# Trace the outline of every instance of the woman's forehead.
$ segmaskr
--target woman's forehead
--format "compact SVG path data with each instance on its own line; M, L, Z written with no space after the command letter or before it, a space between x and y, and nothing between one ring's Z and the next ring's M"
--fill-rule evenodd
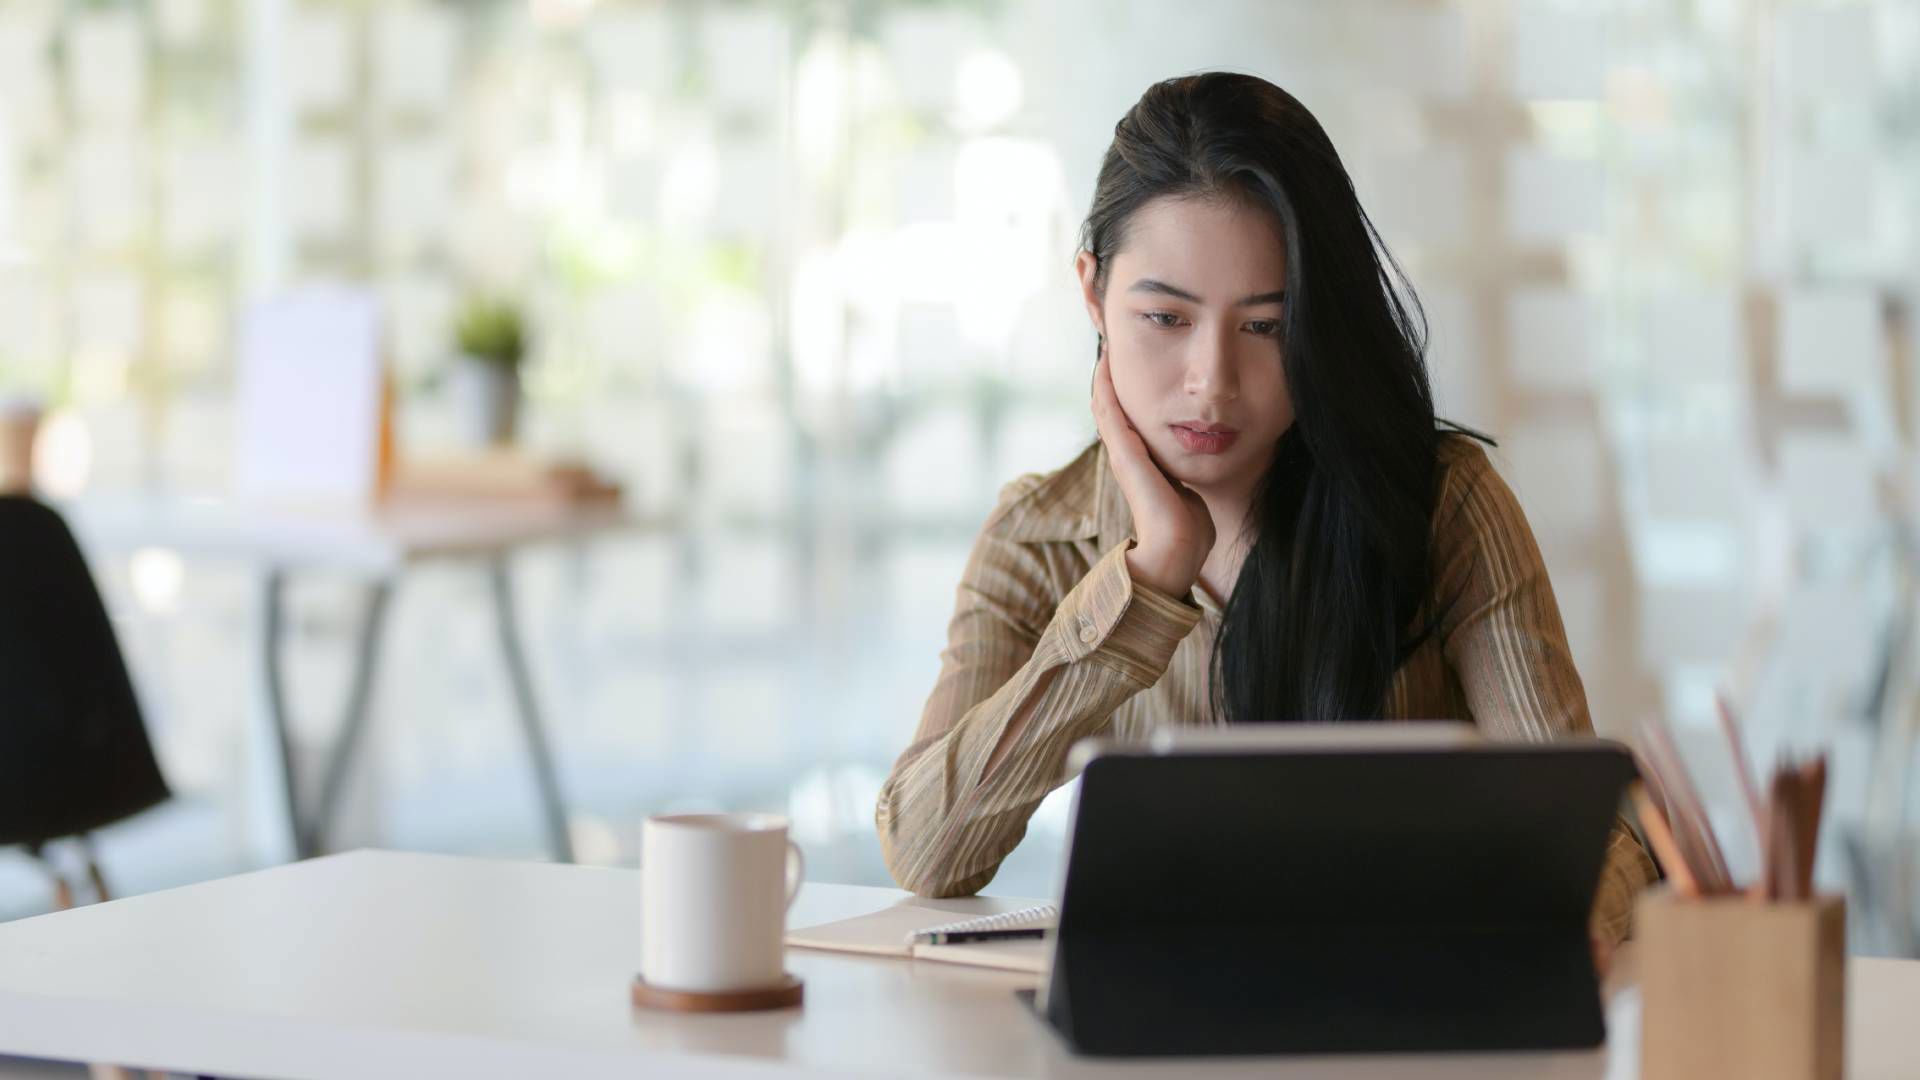
M1114 260L1114 284L1123 290L1145 277L1201 297L1204 302L1228 304L1241 297L1280 290L1286 285L1285 245L1279 224L1272 214L1238 200L1211 198L1158 198L1141 207L1128 224L1126 241Z

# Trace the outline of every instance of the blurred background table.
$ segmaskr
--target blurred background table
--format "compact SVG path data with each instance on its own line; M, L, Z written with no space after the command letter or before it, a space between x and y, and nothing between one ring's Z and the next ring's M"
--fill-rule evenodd
M324 853L346 781L364 737L386 615L394 591L410 567L431 560L466 560L488 576L501 662L512 689L545 822L549 852L558 861L573 861L566 806L528 665L515 604L510 562L514 552L534 545L575 543L604 533L668 527L667 521L638 518L615 503L456 499L410 500L359 507L264 506L214 498L131 496L87 498L62 507L86 551L100 555L157 547L174 550L184 557L243 561L259 573L260 611L256 649L295 857ZM357 633L345 707L314 798L304 797L289 722L283 648L287 625L286 592L294 575L323 572L364 578L367 591Z

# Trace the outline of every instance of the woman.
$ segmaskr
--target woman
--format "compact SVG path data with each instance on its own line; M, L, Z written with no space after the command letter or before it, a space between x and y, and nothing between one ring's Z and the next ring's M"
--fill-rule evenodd
M1096 733L1135 738L1160 725L1391 719L1469 719L1491 738L1528 740L1591 732L1589 713L1542 561L1521 509L1474 439L1436 418L1423 357L1425 328L1416 299L1364 213L1328 136L1297 99L1256 77L1211 72L1155 84L1122 119L1103 162L1075 266L1098 342L1091 403L1100 440L1062 470L1010 483L979 536L961 582L942 669L915 736L881 791L876 820L887 865L901 885L928 896L970 895L992 878L1044 794L1061 783L1070 745ZM1633 897L1656 873L1631 832L1613 834L1591 927L1602 956L1629 932Z

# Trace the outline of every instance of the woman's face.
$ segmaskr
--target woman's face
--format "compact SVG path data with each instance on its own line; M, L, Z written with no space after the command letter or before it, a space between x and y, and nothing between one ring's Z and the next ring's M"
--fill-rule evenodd
M1248 491L1265 472L1278 440L1295 418L1283 368L1279 333L1287 273L1281 226L1272 214L1226 198L1159 198L1135 211L1122 249L1112 257L1103 295L1093 288L1094 257L1080 252L1077 267L1095 329L1104 329L1110 371L1119 402L1161 468L1173 478L1199 491Z

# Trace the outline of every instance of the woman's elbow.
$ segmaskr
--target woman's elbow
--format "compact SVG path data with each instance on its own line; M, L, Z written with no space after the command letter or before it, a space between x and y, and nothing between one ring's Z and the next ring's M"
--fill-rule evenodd
M915 845L901 837L888 825L884 804L877 824L882 857L889 874L899 887L924 897L943 897L957 895L948 888L949 884L938 874L920 864Z
M890 816L888 803L883 798L876 815L876 824L883 862L892 878L899 887L922 897L945 898L972 895L978 891L980 885L953 878L938 861L923 858L920 846L912 835L903 835L898 826L899 822Z
M889 863L889 869L895 881L900 887L921 897L939 899L971 896L977 893L981 886L931 873L906 873Z

